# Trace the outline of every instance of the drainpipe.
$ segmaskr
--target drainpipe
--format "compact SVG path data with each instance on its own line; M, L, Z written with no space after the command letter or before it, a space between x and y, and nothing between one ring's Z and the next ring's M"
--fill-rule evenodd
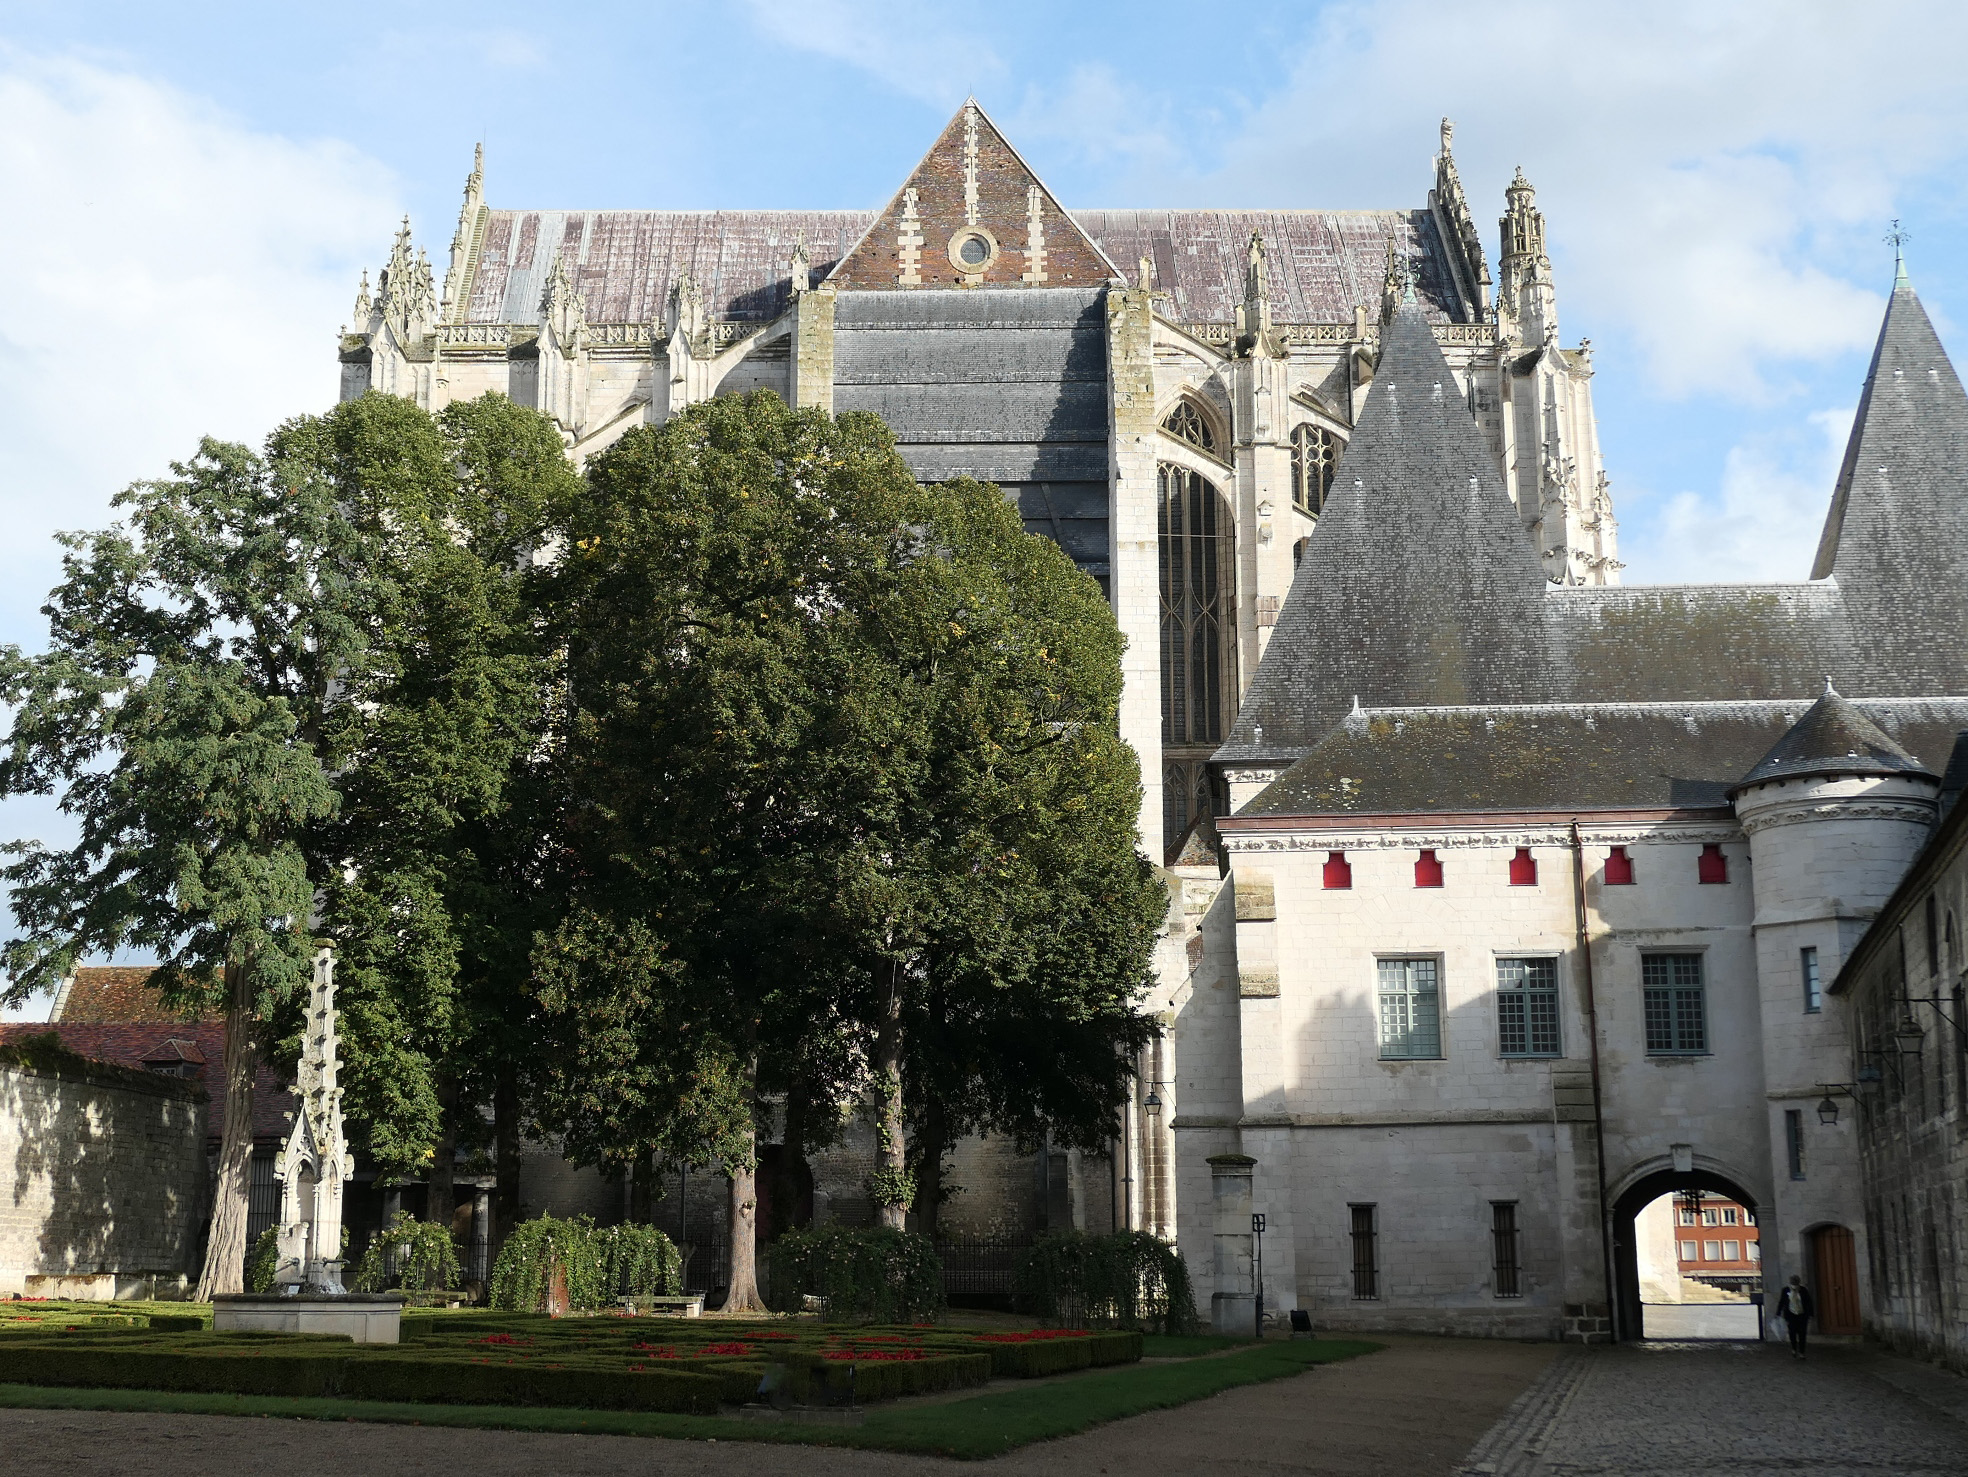
M1596 995L1588 929L1585 878L1582 843L1578 824L1575 818L1570 824L1570 844L1572 849L1576 936L1585 994L1589 1037L1595 1147L1603 1269L1609 1321L1615 1342L1622 1337L1621 1316L1616 1294L1611 1228L1608 1220L1601 1072L1596 1009Z

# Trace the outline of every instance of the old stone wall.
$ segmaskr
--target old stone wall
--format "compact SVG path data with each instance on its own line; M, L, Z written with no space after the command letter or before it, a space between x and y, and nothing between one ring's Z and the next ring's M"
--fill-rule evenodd
M191 1271L206 1202L205 1110L201 1091L185 1080L113 1068L58 1071L0 1063L0 1295L24 1291L27 1277L114 1275L118 1283Z

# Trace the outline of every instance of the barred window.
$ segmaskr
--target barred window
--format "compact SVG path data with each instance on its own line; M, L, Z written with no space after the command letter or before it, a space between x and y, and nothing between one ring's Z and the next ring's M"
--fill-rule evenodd
M1209 421L1194 404L1185 400L1178 403L1162 423L1162 429L1177 439L1213 454L1217 451L1216 438Z
M1643 954L1642 963L1646 1049L1649 1054L1701 1054L1707 1052L1702 956L1690 954Z
M1294 505L1302 511L1315 517L1322 511L1343 445L1331 432L1317 425L1305 424L1293 430L1291 441L1291 470Z
M1441 1057L1438 962L1434 957L1380 959L1378 965L1380 1057L1384 1059L1436 1059Z
M1522 1296L1516 1202L1492 1202L1492 1227L1494 1295L1499 1298L1516 1298Z
M1560 1052L1556 962L1553 958L1499 959L1497 963L1498 991L1499 1048L1503 1056L1558 1056Z
M1376 1210L1375 1204L1351 1204L1350 1209L1350 1229L1353 1263L1353 1297L1359 1301L1379 1298L1377 1256Z
M1800 957L1805 1013L1820 1013L1822 1008L1822 996L1817 947L1807 946L1801 949Z

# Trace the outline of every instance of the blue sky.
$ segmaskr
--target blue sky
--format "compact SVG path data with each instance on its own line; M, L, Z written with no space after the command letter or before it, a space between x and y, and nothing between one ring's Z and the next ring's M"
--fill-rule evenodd
M0 3L0 280L8 289L0 343L0 641L38 644L37 603L58 572L51 531L100 523L115 489L189 452L202 432L255 441L282 416L327 405L334 394L333 335L404 211L434 258L447 246L474 139L486 140L492 204L554 207L870 207L884 201L965 95L975 92L1067 206L1405 207L1423 202L1441 116L1457 120L1456 153L1491 255L1504 184L1521 163L1547 211L1565 341L1594 340L1598 410L1630 582L1803 576L1892 273L1887 222L1905 220L1914 280L1947 340L1967 318L1961 168L1968 153L1968 7L1928 3L1563 4L1532 0L1239 5L1003 3L984 9L880 0L735 0L720 4L168 6ZM51 806L11 803L0 831L55 836Z

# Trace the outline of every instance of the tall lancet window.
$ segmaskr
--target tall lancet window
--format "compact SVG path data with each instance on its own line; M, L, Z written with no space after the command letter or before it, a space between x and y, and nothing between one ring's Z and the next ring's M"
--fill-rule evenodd
M1161 683L1165 779L1165 840L1172 849L1199 814L1213 811L1204 763L1226 734L1235 693L1233 532L1227 500L1207 479L1187 468L1164 464L1159 469L1159 528L1161 620Z
M1315 517L1322 511L1343 446L1342 442L1331 432L1317 425L1303 424L1293 431L1291 441L1293 503L1302 511Z

